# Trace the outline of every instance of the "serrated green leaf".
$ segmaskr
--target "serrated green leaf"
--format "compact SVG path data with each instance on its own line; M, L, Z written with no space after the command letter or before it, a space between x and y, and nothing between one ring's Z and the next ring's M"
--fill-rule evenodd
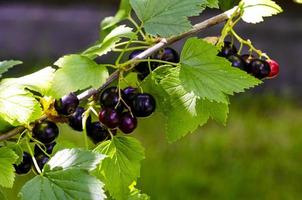
M24 90L23 86L15 85L11 85L9 81L7 83L5 80L0 83L0 116L7 122L14 126L22 125L27 124L39 118L42 114L42 110L40 105L38 101L34 98L33 94L26 90Z
M192 26L187 17L196 16L204 9L203 6L209 3L205 0L164 0L130 0L130 4L131 4L138 17L142 22L144 26L146 32L152 35L159 35L163 37L167 37L181 33L189 30Z
M43 176L37 176L31 180L26 183L22 188L19 194L22 200L72 200L76 199L87 200L102 200L106 198L103 188L103 184L96 178L90 175L86 172L82 170L78 169L70 169L62 171L63 170L45 173Z
M21 144L13 143L14 144L9 144L6 146L15 152L15 153L18 157L18 159L13 163L17 165L21 164L21 163L23 159L23 154L24 152L22 147Z
M6 61L0 61L0 78L1 78L3 73L4 73L9 69L17 65L22 64L22 61L10 60Z
M206 6L210 8L219 8L219 0L207 0L207 2Z
M105 66L96 64L97 63L85 56L79 55L73 54L75 55L68 55L61 58L54 63L60 68L56 72L54 77L52 86L48 94L56 98L59 98L71 92L74 92L80 90L86 89L92 87L96 88L100 86L105 82L109 75L107 70Z
M4 133L9 130L13 128L13 126L7 122L2 118L0 116L0 134L3 133Z
M15 177L15 171L13 165L16 161L18 159L18 155L11 149L5 147L1 147L0 150L0 186L4 187L9 188L13 187L13 185Z
M244 90L255 86L261 83L261 81L251 76L242 70L232 67L229 62L225 59L217 56L218 52L216 47L202 40L195 38L189 38L186 43L181 54L181 62L180 78L184 87L187 91L192 91L197 96L201 98L222 103L228 103L226 95L232 95L235 93L244 92Z
M60 169L64 169L63 170L76 168L77 169L82 169L91 171L92 170L96 168L97 166L105 157L104 155L98 153L80 149L65 149L58 152L51 158L47 164L49 166L46 171Z
M133 29L124 25L121 25L112 30L104 39L103 41L99 42L85 51L82 55L84 55L90 58L94 58L97 56L101 56L106 54L112 50L118 42L122 40L122 38L135 38L137 37L134 32L132 32Z
M101 144L94 150L108 156L108 157L103 160L98 170L98 174L103 181L110 194L117 200L124 199L128 196L130 191L128 187L134 181L139 177L140 173L140 163L144 158L144 150L140 143L135 138L127 137L123 137L117 136L112 139Z

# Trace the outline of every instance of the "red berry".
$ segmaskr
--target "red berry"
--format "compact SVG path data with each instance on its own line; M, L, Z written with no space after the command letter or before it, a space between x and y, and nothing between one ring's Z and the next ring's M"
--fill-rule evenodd
M120 120L120 123L119 128L123 133L127 134L131 133L136 129L137 125L137 121L136 117L132 116L129 112L126 112L122 113Z
M274 78L278 76L280 70L279 67L279 63L278 63L274 60L267 60L267 61L270 66L270 70L271 68L270 74L267 76L270 78Z

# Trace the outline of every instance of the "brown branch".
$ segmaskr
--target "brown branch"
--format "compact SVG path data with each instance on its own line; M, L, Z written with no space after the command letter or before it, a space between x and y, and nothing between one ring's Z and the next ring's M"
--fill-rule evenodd
M194 27L190 30L177 36L176 36L169 38L162 38L159 43L156 44L143 52L128 62L133 64L135 60L143 59L148 57L150 56L161 49L166 46L174 43L189 36L193 35L207 28L211 27L215 25L223 22L227 20L229 16L225 13L223 13L218 15L204 21L193 26ZM90 89L78 95L79 100L83 100L95 95L102 91L105 88L113 82L118 79L121 70L117 70L111 74L108 78L107 80L100 88L96 89ZM10 138L24 131L25 129L26 128L21 126L1 135L0 136L0 141L2 141Z

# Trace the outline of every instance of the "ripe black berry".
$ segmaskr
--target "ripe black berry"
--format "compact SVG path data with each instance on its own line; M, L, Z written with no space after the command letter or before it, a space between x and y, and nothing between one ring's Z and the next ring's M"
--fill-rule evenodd
M122 112L123 110L124 109L122 104L119 99L119 95L118 88L116 87L110 87L103 91L103 92L100 97L100 104L104 107L112 108L117 110L118 112Z
M122 95L123 100L129 105L131 103L137 92L137 89L132 87L128 87L124 89Z
M55 145L56 145L56 142L52 142L54 143L46 144L45 147L44 151L48 154L51 154ZM40 155L45 153L36 145L35 144L34 151L35 156ZM43 148L43 146L40 147Z
M266 61L258 59L253 59L255 60L252 60L249 66L251 74L255 76L257 78L262 79L268 77L268 76L270 73L270 67L268 63Z
M245 55L241 55L241 57L245 62L248 66L252 60L256 58L252 55L248 54L243 54Z
M231 42L226 41L225 40L224 45L221 50L218 54L218 56L222 57L226 57L237 54L238 51L236 47L234 45L233 46Z
M58 135L59 134L59 130L56 124L50 121L45 121L43 122L38 124L37 123L33 129L33 137L41 142L45 144L49 144L49 143L53 142Z
M245 62L240 56L236 54L236 55L227 56L229 57L227 58L232 64L232 66L238 68L242 70L246 70L247 66Z
M106 140L110 138L110 134L107 128L99 122L93 122L95 123L91 123L88 127L87 125L87 135L91 138L94 143L98 143Z
M155 59L169 62L178 63L180 59L179 56L178 52L173 49L169 47L165 48L158 52L154 55L153 56L152 58ZM152 63L152 70L153 70L161 64L162 63Z
M140 73L144 74L149 73L149 71L148 62L141 62L139 63L135 66L135 70ZM133 59L134 58L139 55L139 54L143 52L143 50L136 50L132 52L129 56L129 60Z
M29 154L26 152L23 153L23 158L22 163L18 165L14 165L15 170L17 174L25 174L29 172L31 168L32 164L32 160L30 154Z
M75 112L75 111L79 104L79 100L76 95L77 94L71 93L70 94L65 96L58 100L56 100L54 105L57 112L62 115L69 115Z
M123 133L128 134L133 132L137 126L137 121L136 117L132 116L129 112L125 112L123 113L122 114L120 119L120 123L119 128Z
M155 99L149 94L145 93L141 94L137 94L133 99L131 107L132 109L133 114L137 117L146 117L150 115L155 111L156 105Z
M99 114L99 118L100 122L107 126L107 127L112 129L118 127L120 121L120 117L118 112L114 109L110 108L103 108Z
M68 118L69 122L69 126L75 130L78 131L83 131L82 121L83 117L82 116L85 111L85 109L81 107L78 107L74 113ZM86 127L90 122L91 124L91 118L90 115L87 119L86 123Z
M35 158L40 169L42 170L45 164L48 162L49 158L49 157L43 154L42 154L35 156Z

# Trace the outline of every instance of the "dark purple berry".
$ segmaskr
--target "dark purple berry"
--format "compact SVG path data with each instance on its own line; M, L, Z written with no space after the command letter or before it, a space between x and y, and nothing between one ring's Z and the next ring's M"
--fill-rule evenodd
M54 143L46 144L45 147L44 151L48 154L51 154L55 145L56 145L56 142L52 142ZM34 150L35 157L36 156L41 154L45 154L44 153L39 147L40 146L35 145ZM44 148L42 145L41 148Z
M241 55L241 57L245 62L248 66L252 60L256 58L252 55L248 54L243 54L245 55Z
M81 107L78 107L74 113L68 118L69 122L69 126L75 130L78 131L83 131L82 121L83 117L82 116L85 111L85 109ZM86 123L86 127L90 122L91 124L91 118L90 115L87 119Z
M259 79L262 79L268 77L270 73L270 66L266 61L258 59L253 59L255 60L252 60L249 66L250 70L250 73L254 76Z
M135 69L137 72L145 74L150 72L149 69L148 62L142 62L138 63L135 67ZM132 52L129 56L129 60L133 59L134 58L139 55L139 54L143 52L143 50L136 50Z
M123 133L127 134L131 133L136 129L137 125L137 121L136 117L132 116L129 112L126 112L122 113L120 120L120 123L119 128Z
M129 105L130 104L137 93L137 89L132 87L128 87L124 89L122 95L123 100Z
M47 144L51 143L55 140L59 133L59 130L56 124L50 121L44 121L44 122L36 124L34 128L33 129L33 138L34 138L45 144Z
M49 158L49 157L43 154L42 154L35 156L36 161L40 169L42 170L45 164L48 162Z
M134 98L132 102L131 109L132 107L132 113L137 117L145 117L149 116L155 111L156 105L155 99L149 94L145 93L141 94L137 94Z
M154 59L165 61L169 62L178 63L180 59L179 56L178 52L172 48L169 47L165 48L161 50L151 57ZM151 70L154 70L157 66L162 65L159 63L156 63L152 64L153 69Z
M98 143L106 140L110 138L110 134L107 128L99 122L94 122L87 126L87 135L91 138L94 143Z
M23 158L21 164L17 165L14 165L15 170L17 174L26 174L30 171L32 164L32 160L30 154L26 153L28 152L23 152Z
M240 56L236 54L237 55L232 55L227 58L232 64L232 66L240 69L245 71L247 67L246 63L245 62Z
M75 111L79 104L79 100L76 95L77 94L71 93L67 95L58 100L56 100L54 105L57 112L62 115L69 115L73 113Z
M104 108L100 111L99 116L99 118L100 122L107 126L109 128L113 129L117 127L118 127L120 121L120 117L118 112L114 109L110 108Z
M218 54L218 56L227 58L229 56L237 54L238 50L237 49L233 44L232 46L232 43L228 41L226 41L225 40L224 45L221 50Z
M122 112L123 110L124 109L122 104L119 99L119 92L117 87L110 87L103 91L103 92L100 97L100 104L104 107L112 108L117 110L118 112Z

